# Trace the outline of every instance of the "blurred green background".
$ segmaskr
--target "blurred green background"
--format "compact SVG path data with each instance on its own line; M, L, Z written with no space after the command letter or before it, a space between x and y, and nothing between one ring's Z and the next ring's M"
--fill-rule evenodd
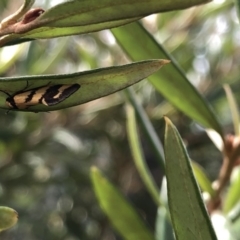
M24 113L11 111L7 114L2 110L0 114L0 205L14 208L19 214L19 223L13 228L0 234L0 240L17 239L48 240L89 240L95 239L114 240L121 239L113 229L98 205L91 186L89 174L90 167L94 165L101 169L109 179L111 179L132 203L150 228L154 229L157 208L145 189L133 163L126 135L125 108L125 95L121 92L69 109L47 113ZM169 52L177 61L184 70L189 79L202 95L206 97L212 105L227 132L232 132L231 117L222 84L230 83L238 101L239 84L240 34L236 13L232 1L221 0L191 9L149 16L141 21L144 26ZM40 40L0 49L0 77L47 74L62 74L128 63L129 61L120 48L109 30L95 33L48 40ZM134 86L137 95L154 125L159 137L163 139L164 123L161 116L166 115L173 121L186 143L190 156L204 167L212 180L216 178L222 160L220 153L211 142L202 128L174 108L160 96L146 80ZM155 180L160 187L163 175L145 137L141 134L144 153ZM22 1L2 0L0 4L1 19L14 12L20 5ZM47 9L61 1L36 0L35 6Z

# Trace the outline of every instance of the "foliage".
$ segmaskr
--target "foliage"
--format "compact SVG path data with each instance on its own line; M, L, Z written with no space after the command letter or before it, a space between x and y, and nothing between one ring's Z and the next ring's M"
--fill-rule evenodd
M13 226L17 220L16 210L19 214L19 223L9 230L0 233L0 239L62 239L66 240L89 239L175 239L216 239L215 231L218 239L239 239L239 115L238 81L239 72L238 27L233 3L229 1L217 1L207 4L206 0L131 1L111 0L96 1L72 0L57 4L50 0L42 1L25 0L23 4L5 0L0 2L1 19L0 36L0 91L1 124L0 135L0 204L4 206L0 210L0 229L4 230ZM16 104L23 103L22 95L32 94L39 100L49 83L53 85L81 84L81 89L67 99L53 106L39 104L19 110L9 108L5 101L8 95ZM138 82L139 83L119 93L111 94ZM168 118L162 119L165 114L174 121L179 133ZM101 170L115 183L116 187L104 177ZM30 90L41 87L37 94ZM205 197L203 202L198 183ZM170 61L153 59L169 59L172 63L162 66ZM196 162L191 164L188 154ZM48 113L43 111L65 109ZM188 150L187 154L180 133ZM205 206L212 219L211 224ZM223 219L225 226L218 224ZM160 13L145 18L152 13ZM149 81L139 81L147 77ZM188 7L204 4L193 8ZM10 110L6 116L5 110ZM212 184L214 179L218 184ZM223 82L226 95L222 87Z

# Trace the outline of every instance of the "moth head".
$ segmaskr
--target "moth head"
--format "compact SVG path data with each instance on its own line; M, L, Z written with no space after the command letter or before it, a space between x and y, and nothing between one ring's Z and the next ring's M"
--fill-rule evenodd
M1 92L2 92L8 96L6 99L6 105L11 108L13 108L14 107L12 103L13 99L11 95L5 91L1 90L0 91Z
M6 105L11 108L15 108L15 103L12 97L7 97L6 100Z

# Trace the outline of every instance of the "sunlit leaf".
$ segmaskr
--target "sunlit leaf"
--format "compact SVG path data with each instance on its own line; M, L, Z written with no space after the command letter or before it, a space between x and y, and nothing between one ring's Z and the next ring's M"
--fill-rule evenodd
M3 36L12 33L0 42L0 46L4 46L8 41L23 37L29 38L36 37L36 38L53 37L83 33L86 33L103 29L120 26L129 22L134 21L145 16L155 13L182 9L209 2L209 0L196 0L192 1L186 0L165 1L153 0L146 1L142 0L137 1L133 0L127 1L117 0L113 1L109 0L104 0L100 1L96 0L87 1L83 0L77 0L73 1L67 1L47 10L38 18L28 24L20 25L15 29L12 30L12 32L0 33ZM35 30L28 35L31 30ZM58 28L63 28L62 31ZM65 28L69 26L69 29Z
M145 59L150 57L153 58L157 56L171 60L171 63L159 73L149 78L150 81L160 93L176 107L182 111L188 116L199 122L199 123L208 128L213 128L223 137L222 129L217 119L210 106L188 80L185 73L181 69L170 54L168 54L164 48L159 44L156 41L143 27L140 23L133 23L122 27L114 29L112 31L118 42L122 47L130 58L136 61Z
M208 136L214 144L219 151L222 152L224 148L224 140L220 135L219 133L212 129L205 129L206 132Z

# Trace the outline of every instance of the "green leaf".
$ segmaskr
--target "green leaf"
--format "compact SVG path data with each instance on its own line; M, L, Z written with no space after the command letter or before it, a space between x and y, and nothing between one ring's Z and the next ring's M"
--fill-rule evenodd
M127 105L126 107L127 123L127 130L128 138L131 149L131 150L135 164L140 175L142 180L153 199L158 206L161 206L162 204L159 197L158 193L159 191L157 186L149 170L143 155L142 148L141 144L140 144L138 135L134 109L131 105Z
M162 207L159 207L157 213L156 224L155 228L156 230L155 235L155 239L158 240L166 240L164 239L171 240L175 240L174 236L173 235L173 230L170 223L169 222L169 216L167 211L166 208Z
M231 111L232 117L235 133L235 135L240 135L240 128L239 113L237 103L232 91L229 85L228 84L224 84L224 86L223 86L226 93L227 98L229 106Z
M165 154L165 159L168 195L168 201L172 222L176 237L176 239L181 240L191 239L198 240L218 240L212 226L201 196L198 186L193 174L189 158L180 136L177 130L168 118L165 117L166 124L165 135L165 142L164 146Z
M81 34L86 33L99 31L99 30L112 28L130 23L130 22L138 20L140 18L132 18L134 19L129 19L119 20L108 22L92 24L84 26L64 27L43 27L39 29L39 28L29 31L24 34L13 34L5 36L4 39L0 40L0 46L9 45L11 45L11 41L15 44L19 43L22 41L27 40L31 41L35 39L43 39L59 37L66 36Z
M17 223L18 219L18 214L14 209L7 207L0 207L0 231L2 231L12 227Z
M39 17L33 21L18 28L13 30L10 35L6 36L6 38L0 40L0 46L4 46L8 41L12 41L22 37L29 38L44 38L70 35L74 34L85 33L120 26L129 22L135 21L140 18L155 13L182 9L209 2L209 0L170 0L166 1L152 0L144 1L146 0L130 0L126 1L118 0L113 1L111 0L100 0L102 1L94 0L89 1L83 0L77 0L73 1L67 1L47 10ZM9 34L9 32L5 33L0 32L0 36L2 35Z
M140 23L132 23L122 27L113 29L112 31L118 42L132 60L137 61L148 58L161 57L171 60L172 63L167 66L159 73L149 77L150 81L159 92L176 107L182 111L188 116L197 121L205 127L215 129L223 137L222 129L218 121L216 116L207 102L202 97L199 93L188 80L185 74L174 60L172 56L167 53L163 46L157 43L155 39L146 31Z
M62 75L50 75L34 76L10 78L0 78L0 89L10 94L14 95L17 91L30 90L37 87L54 85L59 84L74 84L76 83L80 84L81 88L67 99L58 104L51 106L46 106L42 104L35 105L23 110L24 111L31 111L35 112L46 111L51 111L65 108L78 105L90 101L110 94L125 88L140 81L161 68L165 64L170 61L165 60L147 60L149 61L144 61L121 66L110 67L77 73ZM5 93L1 92L0 95L0 108L9 110L5 102L7 97ZM39 94L32 97L41 98ZM26 90L27 82L29 87ZM25 99L21 100L25 102Z
M136 114L138 118L138 123L139 121L143 130L144 130L149 143L151 146L153 150L156 157L156 159L159 163L163 171L164 171L164 164L165 166L164 159L164 155L163 146L154 129L153 126L148 117L142 106L141 106L137 100L136 95L136 94L133 90L133 88L129 87L131 88L127 88L125 92L129 100L133 106L136 112Z
M129 240L143 239L146 240L154 240L154 236L147 228L134 209L124 198L114 186L105 178L101 174L99 170L95 166L91 170L91 178L96 196L99 202L101 207L110 220L115 229L121 234L124 239Z
M229 187L228 191L226 195L225 200L223 203L223 212L226 214L234 208L240 201L240 187L239 189L240 183L240 168L236 169L236 176L235 174L234 179L231 183Z
M186 0L174 0L169 1L149 0L148 1L142 0L127 0L129 1L117 0L114 1L110 0L100 0L102 1L94 0L89 1L81 0L76 0L74 1L66 2L58 5L50 9L43 14L36 22L40 25L47 25L53 27L60 27L85 25L92 24L109 21L146 16L153 13L169 11L182 9L187 8L192 6L209 2L209 0L196 0L192 1Z
M55 37L64 36L74 35L92 32L99 31L99 30L112 28L130 23L130 22L138 20L140 18L130 18L132 19L116 20L109 22L91 24L82 26L66 27L45 27L41 28L41 31L37 30L39 29L33 30L25 34L24 37L31 38L40 38L38 39L45 38L51 38Z
M236 8L238 15L239 20L240 18L240 0L236 0L234 1L235 3Z
M165 208L161 206L159 207L158 207L155 225L155 236L156 240L166 240L164 239L171 240L175 240L172 226L171 222L170 215L168 207L166 208ZM160 195L159 193L161 200L165 203L163 204L167 205L167 187L166 180L165 176L162 180L162 183L160 189Z
M211 182L204 171L204 170L200 165L195 162L191 161L193 162L191 162L195 177L196 178L199 185L203 191L209 193L210 196L213 197L214 197L215 193L214 189L212 187Z

